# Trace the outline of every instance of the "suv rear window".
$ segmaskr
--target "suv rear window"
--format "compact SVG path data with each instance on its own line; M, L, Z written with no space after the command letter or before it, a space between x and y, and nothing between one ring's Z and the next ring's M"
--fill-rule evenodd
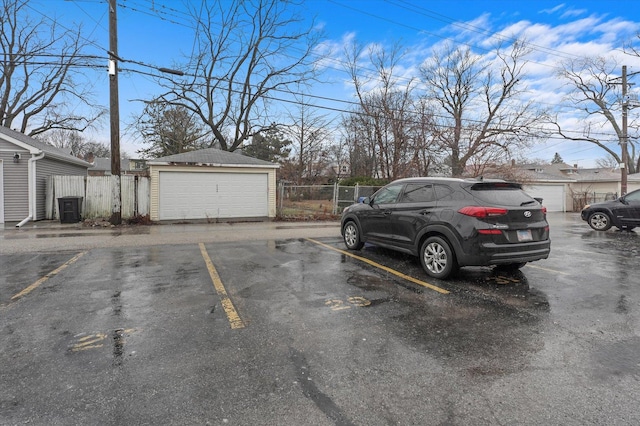
M522 190L519 184L500 182L502 183L481 183L475 184L469 188L473 196L485 202L495 205L520 206L524 204L531 203L534 199Z

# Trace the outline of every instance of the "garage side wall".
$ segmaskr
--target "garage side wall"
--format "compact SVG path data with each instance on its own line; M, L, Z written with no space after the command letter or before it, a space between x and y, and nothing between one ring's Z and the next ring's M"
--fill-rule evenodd
M267 211L267 218L271 219L276 217L276 168L264 167L205 166L155 165L150 165L149 171L150 175L150 220L155 221L163 220L160 216L160 205L161 183L160 174L163 173L165 177L172 173L191 173L248 174L267 174L267 198L268 202ZM193 218L183 218L186 219L195 219Z
M0 191L0 196L4 196L4 222L20 221L25 218L29 213L28 170L28 160L30 156L29 152L10 143L0 139L0 157L3 161L3 187ZM17 152L21 157L18 163L14 162L13 158Z

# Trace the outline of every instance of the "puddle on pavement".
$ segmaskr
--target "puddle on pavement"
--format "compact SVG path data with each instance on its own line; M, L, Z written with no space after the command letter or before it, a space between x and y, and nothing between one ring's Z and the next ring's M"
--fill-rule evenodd
M382 290L389 291L388 287L390 283L389 280L386 280L376 275L358 272L354 272L348 277L346 282L351 285L365 291L371 291Z
M121 297L121 293L122 292L118 291L112 295L111 299L113 314L115 316L121 316L122 309L122 305L120 295Z
M113 354L114 358L113 363L114 366L118 366L122 365L123 360L124 348L124 340L125 332L123 328L114 330L112 335L114 344L113 347Z
M604 381L612 380L617 381L624 376L632 376L640 378L640 337L634 336L627 340L612 342L604 341L600 342L592 354L593 366L593 375Z
M17 239L15 240L24 239L37 239L58 238L79 237L102 236L106 235L109 236L119 236L123 233L118 231L116 232L111 232L107 233L103 232L77 233L58 233L36 234L11 234L1 235L4 239L8 240Z
M309 228L309 226L304 224L302 225L284 225L276 226L275 229L296 229ZM335 228L337 224L323 224L321 225L314 225L313 228Z

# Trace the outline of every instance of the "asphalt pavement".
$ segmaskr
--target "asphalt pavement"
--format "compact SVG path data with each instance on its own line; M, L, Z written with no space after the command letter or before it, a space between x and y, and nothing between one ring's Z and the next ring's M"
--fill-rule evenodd
M488 267L465 268L451 280L434 280L425 275L417 258L370 245L357 252L345 250L337 222L280 222L158 225L106 228L37 222L20 229L5 228L0 235L0 424L63 425L327 425L561 425L640 424L640 335L640 232L592 231L576 213L550 213L552 247L550 257L510 272Z
M339 221L299 221L283 222L277 221L247 222L193 223L180 224L176 223L145 225L98 226L87 226L82 222L75 224L64 224L57 221L39 221L29 223L18 229L12 224L6 224L4 229L0 229L0 254L5 254L66 249L78 249L83 250L101 247L129 247L158 245L242 241L250 241L301 238L335 237L340 235Z

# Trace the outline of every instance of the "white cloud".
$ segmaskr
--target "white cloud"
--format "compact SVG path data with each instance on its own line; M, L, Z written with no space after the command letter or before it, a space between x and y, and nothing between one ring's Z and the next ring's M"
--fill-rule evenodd
M565 6L565 4L563 3L549 9L544 9L539 12L539 13L548 14L552 14L564 8Z
M561 18L571 18L583 15L589 12L585 9L569 9L561 15Z

